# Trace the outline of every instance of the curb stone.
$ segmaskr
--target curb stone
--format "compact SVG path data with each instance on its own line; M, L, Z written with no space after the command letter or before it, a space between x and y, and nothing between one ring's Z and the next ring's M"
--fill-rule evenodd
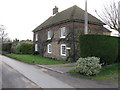
M52 68L47 67L43 65L36 65L39 67L50 70L56 72L63 74L64 72L57 70L56 70Z

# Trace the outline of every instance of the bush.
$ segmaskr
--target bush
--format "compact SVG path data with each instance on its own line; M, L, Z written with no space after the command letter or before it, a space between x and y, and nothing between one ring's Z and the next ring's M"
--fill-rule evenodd
M100 63L100 58L94 57L88 57L86 58L79 58L79 59L76 64L76 71L82 74L87 75L95 75L100 72L101 66L102 65L98 63Z
M38 51L34 51L33 54L34 55L39 55L39 52Z
M11 53L11 51L12 43L10 42L6 43L3 43L2 46L2 52Z
M25 54L33 54L34 50L33 49L33 43L31 42L24 42L19 44L18 44L16 48L16 52L18 53Z
M100 57L101 61L101 63L108 64L112 64L116 62L118 55L118 39L116 37L101 35L80 35L79 39L80 49L80 56L83 57L89 57L93 56Z
M117 62L119 62L120 64L120 37L118 37L118 57Z

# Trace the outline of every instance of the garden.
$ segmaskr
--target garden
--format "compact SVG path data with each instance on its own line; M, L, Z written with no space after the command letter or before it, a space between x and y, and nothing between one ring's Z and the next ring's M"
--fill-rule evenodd
M70 70L68 73L71 75L82 78L94 80L103 80L114 81L118 81L118 70L120 67L120 39L119 37L115 37L102 35L80 35L79 38L80 57L77 61L75 65L69 66L67 67L75 67L75 69L74 70ZM3 44L3 54L11 58L13 58L20 61L30 64L42 64L46 65L55 64L66 64L70 62L54 60L49 58L41 57L37 55L38 53L39 52L34 52L34 48L33 42L29 42L24 41L26 42L20 42L16 44L16 42L12 43L9 43ZM5 50L5 54L4 52Z

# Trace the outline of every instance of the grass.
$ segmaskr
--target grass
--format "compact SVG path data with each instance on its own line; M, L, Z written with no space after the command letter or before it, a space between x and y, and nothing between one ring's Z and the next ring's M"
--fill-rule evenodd
M81 78L93 80L98 80L107 81L111 81L118 82L118 68L120 68L120 64L115 64L111 65L102 67L101 71L100 72L100 73L95 76L85 76L76 72L75 70L70 70L68 73L71 75Z
M29 64L40 64L49 65L60 64L64 64L68 62L62 61L52 60L52 59L40 57L38 56L31 55L17 54L6 54L6 56L7 56L14 59L24 62ZM35 62L33 63L33 59Z

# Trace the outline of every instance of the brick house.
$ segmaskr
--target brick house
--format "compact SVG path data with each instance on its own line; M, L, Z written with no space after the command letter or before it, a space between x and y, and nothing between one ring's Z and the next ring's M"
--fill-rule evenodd
M33 35L34 33L33 39L35 46L35 51L38 51L40 55L40 56L54 58L60 60L76 60L79 56L79 50L77 40L78 42L78 35L83 34L84 34L84 10L75 5L61 12L58 12L58 8L56 6L53 10L53 15L51 16L45 21L36 28L33 31ZM105 25L104 23L99 20L95 17L90 14L88 14L88 22L89 34L103 34L110 35L110 31L104 28L103 25Z

